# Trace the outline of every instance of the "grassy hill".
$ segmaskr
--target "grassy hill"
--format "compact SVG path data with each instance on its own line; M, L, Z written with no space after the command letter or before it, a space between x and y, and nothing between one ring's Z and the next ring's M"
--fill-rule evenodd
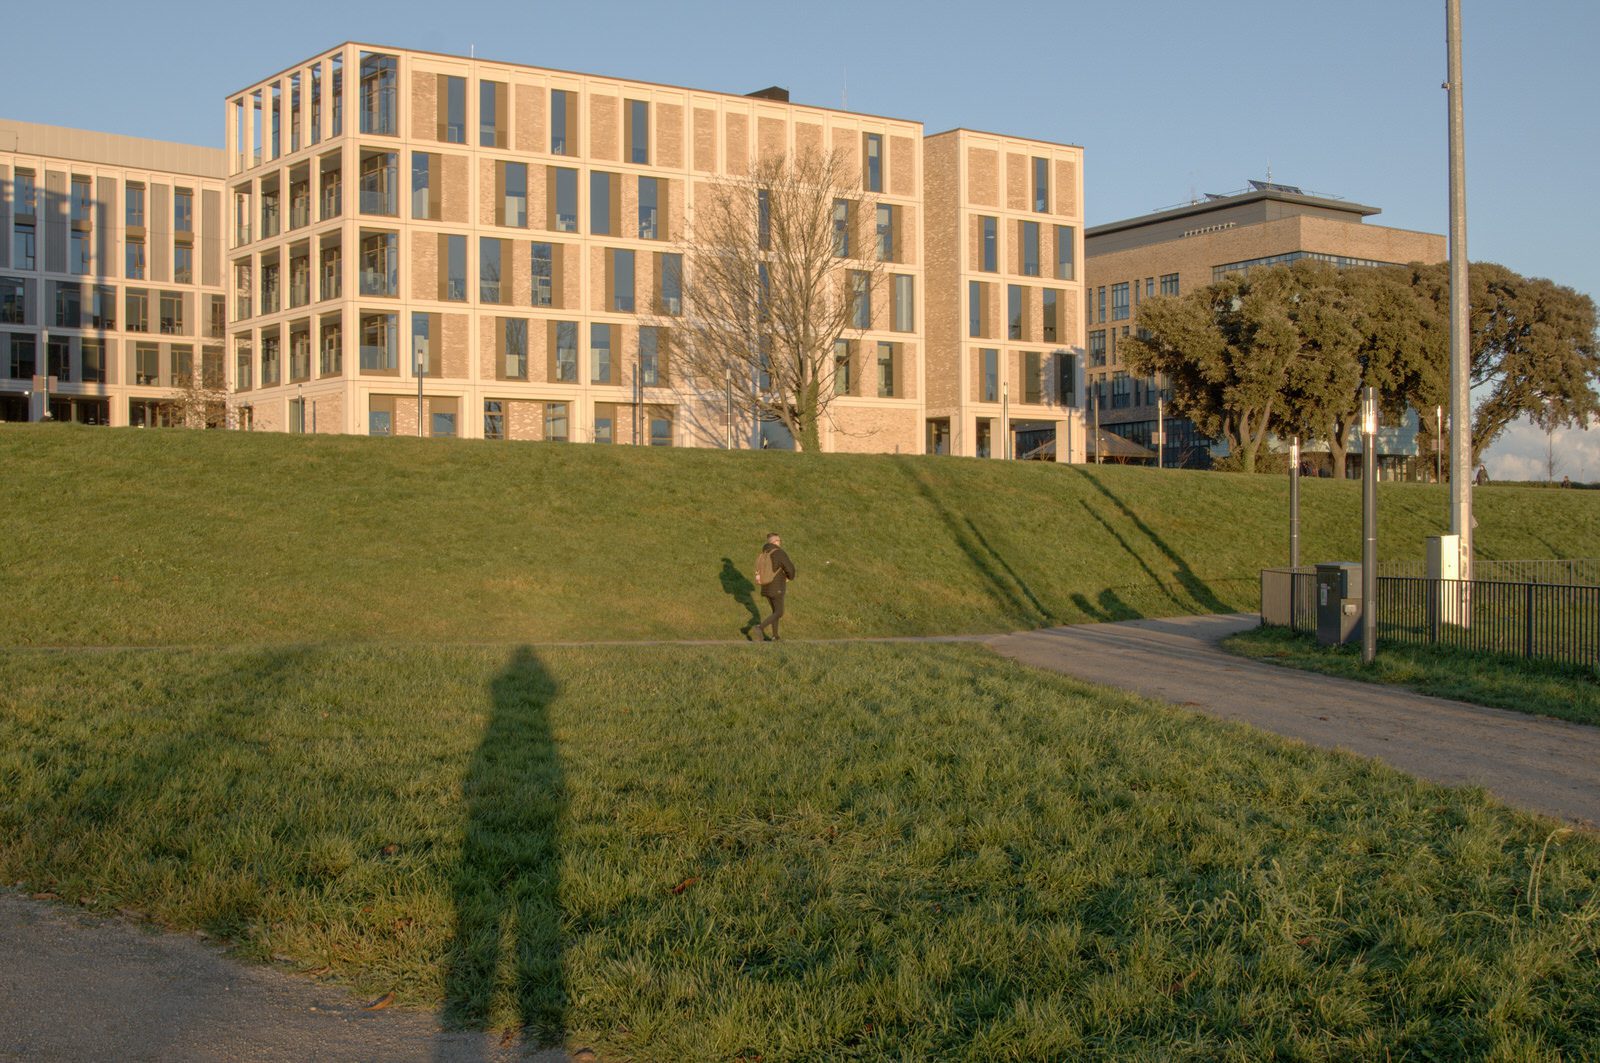
M781 530L801 572L789 601L794 636L890 635L1001 630L1065 622L1254 608L1259 567L1286 562L1286 487L1277 477L909 457L700 451L224 433L106 431L65 426L2 426L0 436L5 502L0 508L8 618L0 637L7 644L160 644L374 640L429 641L733 638L748 619L752 559L766 530ZM1494 487L1478 492L1478 548L1484 557L1600 556L1600 495ZM1302 489L1302 557L1308 561L1359 556L1359 494L1355 482L1308 481ZM1380 491L1382 556L1417 557L1446 519L1445 488L1386 483Z

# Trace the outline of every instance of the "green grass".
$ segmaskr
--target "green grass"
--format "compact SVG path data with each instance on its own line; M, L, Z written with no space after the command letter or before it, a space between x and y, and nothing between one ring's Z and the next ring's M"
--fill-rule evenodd
M1376 659L1369 665L1362 663L1359 646L1319 647L1313 634L1296 634L1283 626L1256 628L1223 641L1223 648L1238 655L1316 672L1403 687L1436 696L1563 719L1588 725L1600 725L1600 675L1580 667L1460 650L1449 647L1380 644Z
M7 611L0 644L219 644L320 642L732 638L748 618L750 568L763 533L778 528L801 569L789 601L793 635L840 636L994 631L1069 622L1256 608L1258 568L1286 561L1286 485L1277 477L912 457L698 451L453 441L0 425L0 467L5 470L0 566ZM1600 494L1496 487L1478 494L1478 547L1484 557L1600 556ZM1303 485L1302 556L1312 560L1355 557L1359 546L1358 484L1312 480ZM1425 536L1440 533L1448 509L1444 487L1386 483L1380 491L1385 557L1420 556Z
M101 908L138 907L162 925L206 929L369 992L444 1007L452 1022L526 1028L537 1040L593 1045L607 1057L665 1059L1299 1059L1590 1058L1599 1052L1600 842L1504 809L1477 792L1424 785L1374 763L1326 753L1036 672L961 646L739 646L717 648L286 648L253 651L0 654L0 876Z

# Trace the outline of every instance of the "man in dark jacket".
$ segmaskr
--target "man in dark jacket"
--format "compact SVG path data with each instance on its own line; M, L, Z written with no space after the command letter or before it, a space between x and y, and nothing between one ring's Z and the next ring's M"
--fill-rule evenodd
M760 587L760 592L766 599L771 609L771 615L757 626L764 641L779 640L779 624L784 612L784 598L787 582L796 578L796 567L781 546L781 537L776 533L770 533L761 552L766 555L772 570L772 578ZM769 627L771 633L769 638L767 631Z

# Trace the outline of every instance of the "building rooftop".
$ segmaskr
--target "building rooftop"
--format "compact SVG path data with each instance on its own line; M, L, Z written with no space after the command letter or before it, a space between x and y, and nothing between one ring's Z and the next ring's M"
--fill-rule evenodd
M1208 215L1237 212L1238 208L1270 204L1281 205L1277 211L1261 210L1262 220L1269 216L1278 217L1291 213L1344 214L1352 223L1382 212L1379 208L1361 204L1322 194L1305 192L1296 186L1252 180L1246 189L1224 194L1206 193L1201 199L1130 218L1086 228L1084 237L1089 238L1177 220L1206 219Z
M226 175L225 152L220 148L200 146L0 118L0 151L77 160L87 163L180 173L222 180Z

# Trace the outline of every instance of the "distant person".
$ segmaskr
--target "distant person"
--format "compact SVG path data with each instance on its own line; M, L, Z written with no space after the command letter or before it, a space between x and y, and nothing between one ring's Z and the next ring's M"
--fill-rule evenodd
M1485 486L1489 481L1489 476L1484 465L1480 465L1475 476L1475 482L1477 486Z
M761 595L766 599L772 613L755 627L761 632L763 642L779 640L779 624L784 613L784 599L787 582L796 578L796 567L781 546L781 536L776 533L769 533L756 561L755 582ZM771 634L767 634L769 626Z
M1570 478L1571 477L1564 475L1561 485L1562 488L1571 488L1571 483Z

